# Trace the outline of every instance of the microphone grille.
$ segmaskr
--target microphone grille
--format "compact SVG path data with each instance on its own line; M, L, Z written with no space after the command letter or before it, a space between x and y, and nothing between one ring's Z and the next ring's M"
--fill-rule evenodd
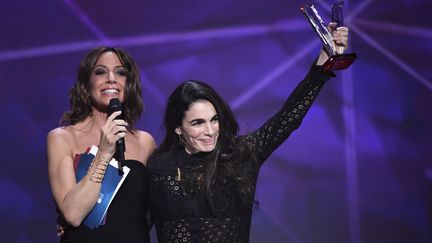
M117 98L112 98L109 103L109 110L110 114L116 111L118 111L122 110L122 107L119 99Z

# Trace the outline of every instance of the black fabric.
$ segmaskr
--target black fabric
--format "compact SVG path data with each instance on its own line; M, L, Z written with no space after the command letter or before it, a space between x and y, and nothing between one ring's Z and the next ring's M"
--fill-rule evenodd
M76 228L70 227L66 228L65 233L61 239L61 243L95 243L99 242L107 243L111 242L134 243L145 243L149 242L148 232L150 228L147 221L148 197L148 184L146 167L138 161L134 160L125 160L123 164L130 168L131 170L112 202L108 210L105 225L92 230L83 224Z
M150 157L148 165L151 204L150 205L155 222L159 243L184 242L249 242L249 237L252 209L252 200L249 205L245 205L237 189L234 179L218 177L215 189L214 203L217 210L211 210L206 197L206 193L202 183L204 172L204 165L207 153L187 154L183 147L177 150L165 152L157 152ZM280 111L266 122L261 128L249 134L237 138L238 143L246 146L253 156L248 156L248 161L242 161L244 172L252 181L254 195L256 182L260 167L266 159L294 130L298 128L303 118L315 99L324 82L332 77L332 73L322 74L319 67L313 66L307 76L296 88L285 103ZM180 169L180 181L178 177Z

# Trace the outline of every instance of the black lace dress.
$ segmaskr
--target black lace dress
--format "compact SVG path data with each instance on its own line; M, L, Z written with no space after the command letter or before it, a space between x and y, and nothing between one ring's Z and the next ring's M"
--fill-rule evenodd
M61 238L61 243L107 243L111 242L138 243L149 243L149 225L147 216L148 200L148 184L146 167L138 161L134 160L125 160L123 163L131 169L122 186L117 193L110 206L107 213L105 225L92 230L83 224L76 228L70 226L65 229L65 233Z
M196 242L249 242L249 238L252 210L252 199L248 206L243 201L233 179L217 177L215 189L214 205L219 210L212 210L207 201L205 189L202 184L202 180L204 173L204 162L208 153L199 153L191 155L185 152L184 148L180 147L176 150L167 152L157 152L151 156L148 165L151 206L152 213L155 223L159 243ZM252 133L237 138L237 142L245 144L253 155L250 160L242 161L242 170L249 178L254 186L253 191L254 196L256 181L260 167L266 159L299 125L326 80L330 79L332 73L322 74L319 67L313 66L306 77L297 87L289 97L281 109L260 128ZM179 169L181 178L177 178Z

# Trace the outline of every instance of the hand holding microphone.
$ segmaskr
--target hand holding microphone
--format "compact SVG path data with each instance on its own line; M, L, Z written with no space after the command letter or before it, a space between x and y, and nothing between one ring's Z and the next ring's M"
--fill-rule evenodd
M121 165L124 160L125 160L124 154L126 150L125 141L123 136L116 141L116 150L115 155L114 157L118 160L119 166L119 170L123 170ZM122 111L122 106L119 99L118 98L114 98L110 100L109 105L109 116L113 113L118 111ZM123 115L121 114L116 117L113 119L118 120L118 119L123 120ZM127 132L125 131L119 131L115 134L122 132Z

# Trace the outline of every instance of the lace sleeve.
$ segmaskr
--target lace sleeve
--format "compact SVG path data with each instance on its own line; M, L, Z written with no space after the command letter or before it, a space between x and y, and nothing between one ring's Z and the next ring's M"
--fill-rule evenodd
M313 65L304 79L294 90L288 98L281 109L272 117L268 120L257 130L243 137L244 141L250 145L256 156L259 167L273 151L284 142L293 131L299 127L303 119L322 87L325 81L329 80L335 74L331 73L322 73L320 66Z

